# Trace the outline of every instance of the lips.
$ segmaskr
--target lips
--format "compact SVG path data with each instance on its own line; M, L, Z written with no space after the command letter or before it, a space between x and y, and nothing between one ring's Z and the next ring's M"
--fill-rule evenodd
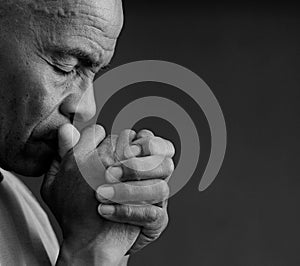
M58 139L56 138L52 139L49 139L41 140L48 145L50 147L55 150L59 149L58 148Z
M34 140L51 140L57 138L57 129L53 129L49 130L46 131L44 130L42 131L37 133L35 132L32 136Z
M37 142L42 142L44 143L52 149L58 150L58 141L57 130L51 130L49 131L45 133L45 132L38 134L34 134L32 137L32 141Z

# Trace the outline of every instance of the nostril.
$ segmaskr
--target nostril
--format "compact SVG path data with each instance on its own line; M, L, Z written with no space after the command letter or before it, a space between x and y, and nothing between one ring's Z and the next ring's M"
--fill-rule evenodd
M67 96L61 104L60 108L60 112L69 119L70 119L71 123L76 121L81 122L87 122L93 118L95 116L96 112L96 105L94 95L93 87L90 87L90 89L85 91L86 92L81 91L80 93L74 93Z
M74 108L71 109L69 105L67 104L69 103L63 103L59 108L60 113L70 120L70 122L72 125L75 119L75 112Z

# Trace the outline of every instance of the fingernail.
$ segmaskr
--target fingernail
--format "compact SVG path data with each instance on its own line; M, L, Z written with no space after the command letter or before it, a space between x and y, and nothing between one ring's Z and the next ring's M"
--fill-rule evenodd
M99 207L99 212L100 214L105 216L114 214L115 210L115 207L111 205L105 205L101 204Z
M120 167L109 167L107 171L106 172L106 176L107 180L111 182L115 181L119 181L123 174L122 168Z
M111 199L113 198L115 193L114 194L114 190L113 187L107 186L102 186L97 189L97 193L103 200L107 199Z

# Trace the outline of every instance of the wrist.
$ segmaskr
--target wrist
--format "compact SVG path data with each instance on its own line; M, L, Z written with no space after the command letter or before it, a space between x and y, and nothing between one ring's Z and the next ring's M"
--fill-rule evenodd
M81 265L91 265L112 266L127 265L122 263L124 261L124 257L122 253L118 250L104 246L103 243L98 243L98 241L94 241L87 243L82 242L82 240L75 239L69 240L64 240L60 250L60 254L58 260L57 265L61 266L64 265L70 265L74 266Z

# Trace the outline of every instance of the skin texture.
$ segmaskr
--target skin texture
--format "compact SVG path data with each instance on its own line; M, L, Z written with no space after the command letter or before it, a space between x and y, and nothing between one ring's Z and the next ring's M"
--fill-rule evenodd
M166 227L168 220L166 208L166 199L168 195L168 187L166 182L174 169L172 158L175 149L168 145L161 145L161 141L150 132L144 131L133 135L132 139L136 138L140 158L131 158L126 151L128 147L121 140L124 133L118 136L114 146L104 141L105 135L102 128L96 135L99 147L90 146L94 137L89 127L81 135L77 132L77 141L73 142L67 130L63 134L65 126L73 122L74 116L82 122L86 122L94 116L96 110L93 87L93 80L100 70L111 61L123 21L121 0L88 0L34 1L20 0L8 1L0 0L1 5L0 12L0 91L0 166L6 170L29 176L39 176L46 173L44 183L41 191L44 199L56 217L64 234L58 265L116 265L124 261L124 255L129 251L137 251L156 239ZM88 164L93 150L105 164L107 171L102 177L104 186L112 188L114 192L113 197L107 197L100 186L96 193L84 180L74 159L73 148L80 151L81 156L79 162L83 165ZM143 169L144 165L156 164L157 155L167 157L160 166L150 171L134 171L119 164L124 161L138 169ZM117 162L118 174L108 174L109 170ZM115 212L104 212L107 207L113 208ZM133 203L140 206L127 205ZM94 174L100 173L95 169Z
M168 223L167 202L169 193L169 189L167 184L174 170L174 164L172 158L175 154L175 150L173 144L167 140L157 137L150 130L142 130L136 134L133 130L124 130L117 138L109 138L102 142L98 149L103 154L110 154L104 162L108 162L108 169L106 172L106 180L107 184L99 187L97 191L97 198L101 203L98 209L99 212L104 218L115 222L136 225L141 229L141 233L128 253L133 253L138 251L157 239L165 229ZM115 195L108 197L102 194L102 188L107 188L113 188ZM113 166L110 165L113 160ZM131 233L131 237L135 235Z
M73 262L86 260L88 257L88 265L100 265L103 258L110 261L109 265L118 265L127 253L135 252L157 239L168 224L168 217L166 209L166 204L169 192L167 182L173 171L174 167L171 158L174 154L174 146L166 140L163 149L161 138L155 138L152 132L145 136L143 130L138 134L129 130L124 131L116 138L104 140L105 130L99 125L89 127L84 130L81 135L73 127L74 133L72 133L72 125L65 125L59 131L59 146L61 162L54 161L49 171L45 177L41 192L44 200L50 208L61 226L64 240L58 262L72 259ZM98 204L92 188L85 181L94 177L102 184L97 191L97 199L103 203L98 208L103 218L99 218L96 211ZM121 171L114 175L110 170L111 166L119 165L120 160L128 165L119 166ZM142 143L141 149L131 153L126 152L131 147L132 143ZM114 189L114 195L110 197L100 192L102 187ZM96 162L99 158L98 152L102 155L99 157L108 170L103 171ZM114 208L116 212L108 214L102 211L103 206ZM163 156L164 160L162 164L157 166L154 156ZM137 171L133 169L142 169L144 165L154 165L146 171ZM85 165L89 171L85 171L85 179L83 179L80 171ZM152 205L159 202L159 205ZM120 182L121 178L125 182ZM132 141L136 138L136 142Z
M3 23L6 27L1 27L0 60L0 78L1 82L0 91L0 120L1 124L0 137L0 163L3 168L14 171L22 175L39 176L48 169L53 158L56 154L56 146L54 149L45 143L44 138L51 138L53 143L57 138L57 131L60 126L72 121L76 109L81 121L87 121L95 115L95 103L92 83L96 73L111 60L114 52L117 37L120 32L123 21L121 1L98 0L90 1L69 0L60 5L55 1L47 1L46 5L42 3L37 4L32 1L16 1L11 9L6 8L6 16L1 18ZM93 63L88 61L80 56L71 56L64 52L72 49L78 49L89 54ZM85 91L88 91L82 105L78 106L79 101ZM7 18L12 15L18 16L16 20L11 20L6 24Z

